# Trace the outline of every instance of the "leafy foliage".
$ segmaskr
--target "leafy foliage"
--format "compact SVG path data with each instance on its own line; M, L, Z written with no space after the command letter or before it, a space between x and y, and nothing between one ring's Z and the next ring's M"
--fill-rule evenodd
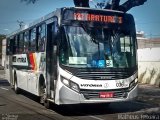
M6 37L5 35L1 35L0 33L0 41Z
M33 3L33 4L39 0L21 0L21 2L27 2L27 4Z
M104 8L104 9L108 9L117 10L125 12L129 11L131 8L142 5L148 0L128 0L124 3L121 5L119 5L119 4L121 0L112 0L110 4L109 1ZM76 7L89 7L89 0L73 0L74 3ZM33 3L33 4L39 0L20 0L23 2L27 2L28 4ZM104 6L103 2L101 3L96 4L102 8L102 6Z

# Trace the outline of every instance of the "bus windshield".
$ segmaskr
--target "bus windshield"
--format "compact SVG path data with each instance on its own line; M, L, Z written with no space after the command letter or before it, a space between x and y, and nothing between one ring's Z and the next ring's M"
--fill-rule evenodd
M107 28L99 27L94 27L74 26L63 26L62 28L64 32L64 33L60 47L60 54L59 58L60 64L71 67L86 68L130 68L136 66L136 49L135 38L131 31L127 31L127 32L123 30L112 30Z

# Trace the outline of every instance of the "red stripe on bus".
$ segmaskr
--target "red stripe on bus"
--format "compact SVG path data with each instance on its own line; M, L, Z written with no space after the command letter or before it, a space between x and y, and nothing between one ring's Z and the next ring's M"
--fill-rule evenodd
M32 70L34 70L35 66L34 60L33 53L30 53L29 56L31 67Z
M34 69L36 72L37 68L36 57L34 53L33 55L34 65Z

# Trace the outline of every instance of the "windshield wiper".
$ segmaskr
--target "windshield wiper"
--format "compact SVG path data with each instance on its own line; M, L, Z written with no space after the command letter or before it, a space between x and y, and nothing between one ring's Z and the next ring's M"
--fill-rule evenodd
M80 25L87 34L88 35L91 37L91 41L95 43L96 44L98 44L98 42L95 38L94 34L91 33L91 30L88 30L86 26L87 26L83 21Z

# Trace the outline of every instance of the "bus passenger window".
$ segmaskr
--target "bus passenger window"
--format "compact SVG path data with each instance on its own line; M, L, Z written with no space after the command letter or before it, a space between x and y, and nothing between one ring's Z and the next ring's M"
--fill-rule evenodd
M46 37L45 39L46 35L46 27L44 23L43 25L39 26L38 29L38 51L43 52L45 49L45 43Z
M29 49L29 31L26 31L24 34L24 52L27 53L28 53Z
M19 36L18 34L15 38L15 42L14 47L15 52L13 53L18 54L19 50Z
M19 52L21 55L24 51L24 34L22 33L20 34L19 45Z
M36 50L36 28L35 28L31 30L31 33L30 36L31 34L30 39L30 51L35 52Z

